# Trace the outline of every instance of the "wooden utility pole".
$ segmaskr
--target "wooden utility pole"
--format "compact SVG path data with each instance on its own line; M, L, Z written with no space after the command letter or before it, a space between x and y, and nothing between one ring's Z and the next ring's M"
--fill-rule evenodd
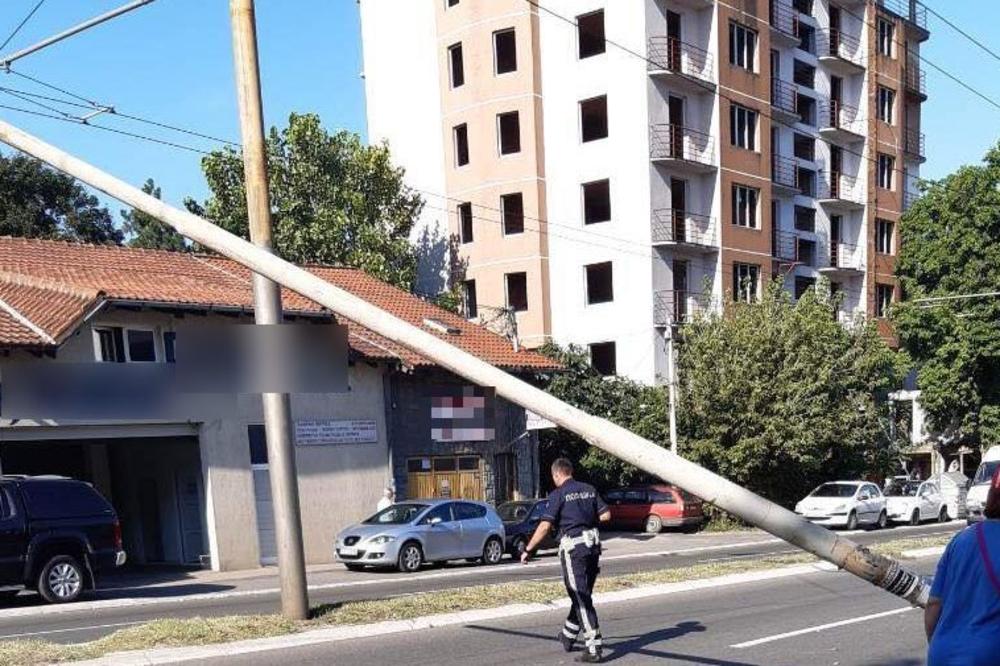
M283 614L288 618L302 620L307 618L309 609L295 455L292 437L292 423L289 397L287 393L263 393L262 398L275 529ZM245 185L251 242L258 247L270 252L272 248L272 229L269 190L253 0L231 0L230 5L237 93L243 150ZM253 278L256 325L279 325L283 321L280 288L277 283L255 272Z

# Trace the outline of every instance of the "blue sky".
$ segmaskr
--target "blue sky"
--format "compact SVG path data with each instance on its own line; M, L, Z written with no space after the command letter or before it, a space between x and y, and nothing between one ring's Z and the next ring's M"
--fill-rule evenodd
M14 68L132 114L238 141L227 0L159 0L153 4L22 60ZM317 112L329 129L345 128L364 133L364 100L357 3L353 0L257 0L258 23L266 122L282 126L291 111ZM178 204L186 196L204 197L206 190L199 166L199 155L69 124L0 109L1 116L135 184L153 176L162 187L165 199ZM994 108L926 66L930 99L923 105L928 157L922 175L932 178L943 176L961 164L976 161L1000 136L1000 109ZM1000 64L931 15L932 39L925 45L924 56L1000 102ZM125 0L48 0L6 49L8 53L108 9L124 4ZM1000 53L1000 3L995 0L924 0L929 5ZM219 145L114 118L101 118L97 122L206 149ZM0 23L0 43L38 0L4 0ZM46 91L15 76L0 74L0 86L36 92ZM0 93L0 104L29 107L25 102Z

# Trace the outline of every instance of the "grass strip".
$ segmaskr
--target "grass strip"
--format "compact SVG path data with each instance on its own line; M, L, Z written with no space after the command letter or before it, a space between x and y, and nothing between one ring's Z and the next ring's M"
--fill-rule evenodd
M402 620L431 615L477 609L486 609L517 603L546 602L561 599L566 594L561 582L529 581L523 582L473 586L388 598L319 606L314 609L310 620L303 622L289 620L280 615L243 615L201 618L162 619L119 630L92 642L66 645L37 640L0 641L0 665L29 666L91 659L115 652L171 647L187 647L277 636L323 627L373 623L390 620ZM762 555L751 559L736 559L598 578L596 592L606 592L790 566L818 561L815 557L806 553ZM902 551L946 545L952 535L894 540L875 546L874 551L897 557Z

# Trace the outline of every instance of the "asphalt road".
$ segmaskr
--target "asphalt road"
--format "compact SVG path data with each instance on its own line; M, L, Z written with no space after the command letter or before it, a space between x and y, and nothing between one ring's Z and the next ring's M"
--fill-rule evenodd
M610 604L599 608L608 664L701 664L713 666L825 666L916 666L924 663L925 647L921 613L894 597L844 572L817 572L793 577ZM565 654L554 638L564 617L564 611L533 614L497 621L281 650L281 664L299 666L350 663L452 666L502 664L572 664L574 655ZM213 666L274 664L274 651L202 661ZM932 574L935 559L915 560L913 568Z
M35 594L22 594L14 603L0 610L0 640L34 638L66 643L90 641L126 626L158 618L267 613L278 611L279 597L273 572L265 575L239 579L211 577L205 580L165 582L139 587L127 585L99 591L95 600L55 607L42 605ZM425 570L419 574L407 575L394 572L350 572L338 567L310 575L310 600L313 605L354 600L388 597L471 585L528 580L561 579L558 559L549 553L528 566L510 563L487 568L463 563ZM755 558L767 554L796 551L791 546L759 531L746 533L689 535L666 533L658 536L630 535L607 539L601 572L606 576L640 571L688 566L701 563ZM933 524L851 534L851 538L865 544L889 540L952 533L963 525L956 522L946 525Z

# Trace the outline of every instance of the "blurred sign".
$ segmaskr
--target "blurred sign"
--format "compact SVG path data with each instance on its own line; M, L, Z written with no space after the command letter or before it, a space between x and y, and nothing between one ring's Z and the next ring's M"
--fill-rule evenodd
M295 422L295 440L297 445L306 446L374 443L378 441L376 420L345 420L341 421L328 419L321 420L303 420Z
M525 410L526 420L526 430L530 431L557 428L556 424L541 416L529 410Z
M495 390L491 387L465 386L452 386L435 386L430 400L431 414L431 440L438 442L489 441L494 439Z

